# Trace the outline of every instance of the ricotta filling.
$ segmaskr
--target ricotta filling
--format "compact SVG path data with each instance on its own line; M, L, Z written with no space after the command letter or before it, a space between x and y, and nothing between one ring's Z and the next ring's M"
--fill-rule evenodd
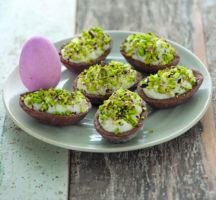
M76 86L78 89L85 93L93 95L99 95L103 96L107 94L112 93L119 89L119 88L126 89L127 89L133 86L136 82L137 72L131 68L131 66L127 64L120 62L116 61L112 61L107 64L103 65L97 64L92 66L88 69L80 73L77 79Z
M176 87L172 90L168 93L170 94L165 93L161 93L156 91L154 88L149 89L145 87L144 89L143 87L143 90L146 95L147 96L154 99L167 99L172 98L179 95L183 94L189 90L190 90L194 87L193 86L189 81L185 80L184 80L179 83L178 84L178 80L176 80ZM165 89L167 84L167 83L166 83L163 85Z
M51 114L60 113L64 113L68 111L69 111L76 114L82 113L87 111L89 107L89 103L84 99L77 104L71 105L63 105L57 104L53 106L49 105L47 111L43 111ZM31 109L38 111L40 111L42 104L35 103L32 105L30 105L24 100L25 105Z
M82 56L78 54L75 55L76 59L74 59L70 58L66 55L64 47L61 51L61 53L64 59L67 60L69 59L69 61L75 63L88 62L92 60L94 60L101 56L106 50L110 48L110 45L106 45L105 44L104 49L98 48L96 50L88 52L90 53L85 56ZM87 48L85 47L83 46L83 48ZM73 40L72 41L73 43Z
M134 127L129 123L122 119L117 120L119 121L115 121L111 118L107 118L109 119L102 121L99 117L99 122L100 124L103 128L105 130L108 132L116 132L117 129L119 133L121 133L132 130ZM136 104L136 108L137 114L136 115L132 115L132 118L140 118L140 116L142 112L142 107L137 105Z
M179 95L183 94L193 87L192 84L187 81L185 81L180 84L178 84L176 88L172 90L169 94L164 94L157 92L153 89L151 89L143 88L143 90L146 95L147 96L154 99L168 99L176 96ZM184 89L186 88L182 87L183 85L187 87L188 89Z
M158 65L162 63L163 59L163 55L169 53L170 51L170 49L164 48L163 48L161 44L162 44L163 41L160 38L156 43L156 51L158 55L158 59L154 61L151 62L152 65ZM138 60L145 63L147 55L141 56L139 54L137 50L133 55L132 53L132 58L136 60ZM130 49L130 45L128 43L127 45L127 49Z
M127 82L129 81L122 76L120 79L120 80L116 86L112 85L114 86L111 88L109 87L108 89L108 85L103 86L97 86L97 89L93 91L94 90L88 90L85 84L79 79L78 78L77 84L77 88L89 94L96 95L106 95L108 90L112 89L112 92L115 91L120 88L125 89L129 89L127 88L133 87L131 86L135 83ZM110 80L111 82L113 81L111 80Z

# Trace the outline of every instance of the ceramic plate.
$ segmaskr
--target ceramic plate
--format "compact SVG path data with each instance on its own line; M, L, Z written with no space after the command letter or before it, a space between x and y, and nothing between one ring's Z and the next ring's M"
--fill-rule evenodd
M19 106L19 94L27 91L21 82L17 68L11 73L6 82L3 92L3 98L5 106L12 120L22 129L27 133L38 139L51 144L73 150L92 152L118 152L129 151L153 146L170 140L184 133L199 121L206 111L211 98L211 94L212 88L210 76L204 64L191 52L175 42L169 41L177 50L181 58L180 64L199 70L204 75L204 81L201 87L195 95L186 103L171 109L159 110L152 110L145 122L143 130L139 132L138 136L129 142L122 144L112 144L103 139L95 130L93 124L93 118L96 108L93 108L86 118L76 125L64 127L54 127L42 124L27 115ZM112 59L126 62L119 52L119 47L121 43L131 32L113 31L106 31L113 38L113 47L112 51L108 57L109 60ZM75 74L74 74L62 66L62 75L60 83L57 87L64 88L71 90L71 84ZM56 46L58 49L61 45L69 40L69 39L56 42Z

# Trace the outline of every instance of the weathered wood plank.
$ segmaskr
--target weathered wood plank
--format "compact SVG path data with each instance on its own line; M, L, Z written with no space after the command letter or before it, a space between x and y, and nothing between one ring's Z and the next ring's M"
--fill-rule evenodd
M66 150L52 146L37 140L25 133L14 124L5 113L2 101L0 101L0 189L0 200L31 199L55 199L62 200L67 199L68 191L68 150ZM73 35L75 24L74 25L75 7L75 1L66 0L64 2L49 0L45 2L31 1L10 0L6 2L0 2L0 28L1 32L0 65L0 96L2 96L2 90L3 84L9 74L18 64L20 50L25 40L34 35L42 34L54 41Z
M206 174L211 177L208 181L208 187L210 191L215 192L216 188L216 134L215 119L213 104L214 106L214 97L211 103L207 112L201 121L203 125L203 132L202 136L203 148L202 152L203 154L202 158L205 166ZM205 1L199 2L195 1L193 8L194 9L193 14L194 28L195 36L193 42L193 48L194 52L205 64L214 78L214 72L211 71L213 68L212 64L207 62L207 56L210 56L209 51L213 48L215 49L216 45L210 48L206 48L205 41L207 42L207 36L206 38L208 32L212 32L206 25L211 24L208 20L208 16L214 14L208 12L208 7L210 7L200 3L207 3L208 6L211 1ZM212 11L216 9L216 3L210 6ZM202 15L203 14L205 26L203 28ZM215 94L215 90L213 90L213 97ZM213 82L213 86L215 86L215 82ZM211 40L215 37L213 36Z
M104 154L73 153L71 162L72 166L71 191L71 199L155 199L208 199L208 195L206 192L206 177L201 159L200 146L199 142L200 140L202 129L201 124L198 124L195 128L190 131L184 136L178 138L171 142L149 149L126 153Z
M202 6L202 10L201 10L203 14L202 14L204 30L205 44L207 58L206 59L207 64L208 62L209 72L210 70L213 86L213 92L212 103L214 116L216 116L216 75L215 77L216 72L215 63L216 59L216 55L215 51L216 47L216 2L212 0L205 1L203 0L201 6ZM215 122L216 124L216 118L214 118Z
M209 176L209 170L204 162L209 161L209 157L204 156L208 143L204 141L203 132L206 128L200 122L189 131L180 137L174 140L158 146L148 149L125 153L107 154L94 154L88 153L72 152L71 159L72 170L71 177L71 190L70 195L71 199L106 199L108 200L119 199L216 199L216 187L210 188L209 183L215 183L215 175ZM130 30L147 32L151 31L169 38L181 44L190 49L193 47L194 33L194 6L198 6L198 1L186 1L182 0L178 1L161 1L157 0L147 1L138 0L136 1L98 0L96 5L94 0L86 0L78 2L77 20L77 31L79 32L84 28L94 25L99 25L107 29Z

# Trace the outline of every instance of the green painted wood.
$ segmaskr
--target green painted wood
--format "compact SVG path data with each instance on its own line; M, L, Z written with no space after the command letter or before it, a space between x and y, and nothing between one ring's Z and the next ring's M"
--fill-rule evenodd
M164 199L195 200L216 199L216 187L215 189L216 178L214 174L210 174L209 171L215 170L215 166L211 165L206 154L206 149L210 148L209 143L203 140L203 136L205 128L205 124L199 123L189 131L180 137L164 144L151 148L132 152L109 154L99 154L75 152L71 152L71 169L72 167L71 180L70 199L77 200L85 199L104 200L134 199L138 200L147 199ZM146 0L138 0L134 1L126 0L106 0L108 1L98 0L96 4L94 0L84 0L78 2L77 19L77 32L81 32L83 28L89 27L93 25L99 25L107 29L127 30L148 32L152 31L157 34L162 35L179 43L192 50L195 43L193 43L196 36L194 32L196 26L200 26L193 17L196 13L196 7L202 6L199 1L193 0L188 1L182 0L170 0L166 1L154 0L150 1ZM212 52L208 57L212 63L215 57L215 35L213 30L215 30L215 10L216 2L208 0L209 4L204 1L209 7L205 9L205 33L207 32L205 39L207 46L210 46L206 53ZM210 69L214 78L215 71L212 65ZM208 42L208 35L211 35L211 42ZM209 25L212 29L208 30Z
M5 112L2 101L0 101L0 190L0 199L5 200L13 200L29 199L34 200L39 199L66 200L68 193L68 150L49 145L33 138L14 125L14 124ZM2 90L3 84L11 71L17 66L21 47L26 39L34 35L44 35L54 42L63 38L70 37L74 32L74 22L75 18L76 1L67 0L63 2L55 0L39 1L8 0L10 1L0 2L0 27L1 37L0 60L0 90ZM2 91L0 91L0 96L2 96Z

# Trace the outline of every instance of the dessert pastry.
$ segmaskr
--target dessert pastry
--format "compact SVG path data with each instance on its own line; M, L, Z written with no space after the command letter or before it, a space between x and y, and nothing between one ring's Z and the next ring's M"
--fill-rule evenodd
M59 83L60 79L61 71L61 63L59 57L58 52L54 45L47 39L40 36L36 36L28 40L24 45L21 52L19 64L19 69L20 77L23 83L29 91L34 91L40 89L47 89L51 87L55 87Z
M121 53L130 64L137 70L143 72L150 73L154 73L161 69L177 65L180 59L176 51L165 39L157 37L157 36L152 33L143 34L139 33L135 33L128 36L124 41L121 46L120 51Z
M52 88L47 90L40 90L32 92L28 92L20 95L20 99L19 103L23 110L32 117L42 122L47 124L59 126L68 125L76 123L85 117L89 110L90 110L91 106L90 102L86 98L80 91L70 92L66 90L62 89L54 89Z
M157 108L166 108L175 106L179 104L183 103L193 96L195 92L199 89L203 81L203 77L201 73L195 70L192 70L182 66L178 65L178 66L158 71L156 74L148 76L139 83L137 89L138 93L142 98L145 101L149 104Z
M125 142L135 137L139 131L143 126L144 121L147 116L147 109L145 103L138 94L130 91L129 90L119 89L112 94L109 99L105 101L102 105L100 105L98 110L95 115L94 124L97 131L100 134L106 139L111 142L116 143L120 143Z
M62 47L59 53L61 61L67 68L72 69L77 71L81 71L86 68L87 68L92 65L99 63L101 61L105 60L106 56L110 53L112 45L112 42L110 36L105 33L104 30L98 27L94 27L84 32L81 35L74 38L68 43Z
M77 89L81 90L86 97L92 102L90 103L97 105L103 103L103 101L109 97L113 92L120 88L127 89L135 89L137 84L142 78L141 74L135 70L132 69L130 65L122 63L123 62L113 61L109 62L111 63L105 64L97 64L82 72L77 77L74 82L74 88Z

